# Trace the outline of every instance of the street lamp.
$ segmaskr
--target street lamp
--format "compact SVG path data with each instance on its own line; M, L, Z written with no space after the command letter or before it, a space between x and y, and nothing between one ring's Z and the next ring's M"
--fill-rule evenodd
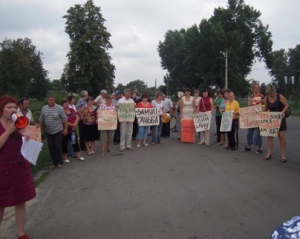
M228 52L226 51L222 52L224 51L220 51L220 52L225 58L225 89L228 89Z

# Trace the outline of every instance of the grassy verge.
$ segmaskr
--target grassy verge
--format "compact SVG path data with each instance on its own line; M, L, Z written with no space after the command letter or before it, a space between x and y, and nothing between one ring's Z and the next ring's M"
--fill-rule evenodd
M43 145L42 150L39 155L36 166L33 166L31 167L33 176L34 176L34 182L36 187L39 186L40 183L45 180L46 176L48 175L52 168L53 164L51 159L46 141L45 140Z

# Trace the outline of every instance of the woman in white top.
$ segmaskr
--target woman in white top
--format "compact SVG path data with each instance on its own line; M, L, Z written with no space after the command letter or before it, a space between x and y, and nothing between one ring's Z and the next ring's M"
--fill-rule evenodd
M180 118L183 119L193 119L194 108L193 105L193 97L191 95L191 90L188 88L186 88L185 91L185 95L180 102Z
M201 98L199 95L199 90L194 90L193 105L194 114L195 114L197 110L197 106L199 105L199 102Z
M164 109L162 100L163 94L162 92L158 92L156 95L156 99L151 102L153 107L154 108L158 108L159 110L160 119L159 120L159 125L153 125L152 130L152 139L151 144L153 145L156 143L160 144L164 143L160 140L162 128L163 123L161 119L162 114L164 113Z

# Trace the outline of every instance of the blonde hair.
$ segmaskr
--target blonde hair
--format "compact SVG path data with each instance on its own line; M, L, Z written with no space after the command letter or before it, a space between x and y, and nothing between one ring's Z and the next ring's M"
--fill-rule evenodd
M275 93L276 91L276 89L274 85L270 84L269 84L266 89L266 94Z

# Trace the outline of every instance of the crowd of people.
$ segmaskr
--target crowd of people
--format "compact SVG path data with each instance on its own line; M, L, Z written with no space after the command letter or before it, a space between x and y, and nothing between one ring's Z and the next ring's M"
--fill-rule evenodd
M5 207L15 206L18 235L19 239L29 239L24 230L26 213L25 202L34 198L36 194L29 164L21 154L22 136L28 139L30 135L26 129L17 129L11 115L16 112L21 116L27 116L30 124L38 128L45 124L46 132L46 137L51 158L55 167L62 168L64 163L69 163L68 154L82 161L86 159L82 155L82 151L86 151L86 155L95 155L95 141L101 140L100 156L104 156L106 152L113 152L112 144L119 145L119 151L132 150L136 147L163 144L162 137L170 137L170 121L163 122L162 117L166 114L176 112L176 125L173 131L181 131L181 121L188 119L193 119L194 115L200 112L214 112L217 132L215 141L216 145L223 145L225 149L236 150L237 146L236 130L238 126L238 119L240 112L239 102L234 99L234 93L228 90L218 90L215 100L210 96L208 90L194 90L192 95L191 89L187 88L182 92L178 91L178 101L174 103L161 92L157 92L153 100L149 99L147 93L143 91L139 98L136 92L126 88L123 92L117 91L111 95L106 90L102 90L96 100L89 96L87 91L81 91L79 100L75 103L75 96L70 95L58 105L53 95L47 96L47 104L42 108L38 123L35 122L29 109L29 99L21 98L18 102L13 96L0 96L0 163L1 167L0 174L0 224L3 219ZM159 115L159 124L150 126L140 126L136 118L133 122L117 122L117 129L105 130L98 130L98 123L97 119L98 111L116 110L121 103L132 103L137 108L156 108ZM278 136L280 144L282 163L286 162L286 149L285 132L287 128L285 113L289 107L286 99L283 95L276 93L276 88L271 84L267 88L265 97L261 92L258 84L252 84L252 93L248 98L248 106L263 105L263 111L282 112L282 118ZM242 151L247 152L251 151L253 146L257 147L257 154L263 153L262 144L259 127L247 129L247 145ZM221 121L223 112L233 112L232 126L229 132L220 132ZM201 131L199 145L210 145L210 130ZM272 157L273 137L267 137L267 152L264 160L268 160ZM151 134L151 143L146 142ZM138 142L133 146L134 140Z

